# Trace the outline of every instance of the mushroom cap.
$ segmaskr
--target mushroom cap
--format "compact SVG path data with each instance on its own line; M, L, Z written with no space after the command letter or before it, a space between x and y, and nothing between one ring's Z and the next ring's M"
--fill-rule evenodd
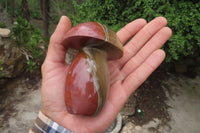
M80 49L86 46L89 47L93 47L104 50L107 52L107 59L110 60L118 59L122 57L123 55L123 48L122 44L118 38L115 32L106 27L106 26L96 22L86 22L77 25L69 30L66 34L66 36L63 42L63 44L67 50L69 48Z

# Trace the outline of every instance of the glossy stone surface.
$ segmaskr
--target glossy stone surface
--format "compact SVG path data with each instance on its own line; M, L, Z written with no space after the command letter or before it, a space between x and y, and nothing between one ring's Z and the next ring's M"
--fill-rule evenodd
M96 22L85 22L87 23L82 23L77 25L68 31L65 38L63 42L63 44L66 48L67 49L69 48L80 49L86 46L89 47L95 47L99 49L106 51L108 56L107 55L108 60L112 60L121 58L123 55L123 49L122 45L114 31L113 31L105 26Z
M96 115L100 113L103 108L104 104L105 104L108 93L109 85L109 72L107 62L107 60L113 60L121 58L123 55L123 47L116 34L111 30L104 25L100 24L96 22L85 22L87 23L82 23L72 28L67 32L64 40L62 44L66 49L76 49L81 51L74 59L70 65L68 71L66 79L65 101L66 103L67 109L69 113L81 115Z
M100 50L94 49L88 49L86 48L75 57L69 68L69 69L66 81L66 88L65 92L66 104L68 111L73 114L86 115L94 115L99 113L103 107L104 103L105 103L108 91L109 82L109 78L106 60L106 53Z

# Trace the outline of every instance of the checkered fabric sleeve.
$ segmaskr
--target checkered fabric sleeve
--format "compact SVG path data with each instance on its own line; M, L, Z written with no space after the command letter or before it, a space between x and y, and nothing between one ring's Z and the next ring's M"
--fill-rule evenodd
M51 120L47 117L40 111L36 120L35 120L33 128L29 130L29 133L72 133L72 132L59 125L55 122Z

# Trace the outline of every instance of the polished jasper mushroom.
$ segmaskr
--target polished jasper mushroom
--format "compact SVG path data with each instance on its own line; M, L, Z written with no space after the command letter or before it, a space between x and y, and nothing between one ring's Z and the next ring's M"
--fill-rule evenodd
M121 58L123 55L123 49L122 45L116 35L115 32L107 28L107 27L96 22L87 22L78 25L69 30L63 43L66 49L71 48L81 50L74 59L70 65L68 71L66 79L65 100L68 112L73 114L84 115L97 115L102 109L105 103L108 92L109 87L109 72L107 62L107 60L113 60Z

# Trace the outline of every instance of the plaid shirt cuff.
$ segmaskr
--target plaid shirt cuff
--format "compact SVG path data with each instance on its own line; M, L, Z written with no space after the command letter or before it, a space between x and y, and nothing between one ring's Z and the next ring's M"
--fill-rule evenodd
M35 120L33 128L29 130L29 133L73 133L70 130L66 129L62 126L59 125L55 122L51 120L47 117L40 111L36 120Z

